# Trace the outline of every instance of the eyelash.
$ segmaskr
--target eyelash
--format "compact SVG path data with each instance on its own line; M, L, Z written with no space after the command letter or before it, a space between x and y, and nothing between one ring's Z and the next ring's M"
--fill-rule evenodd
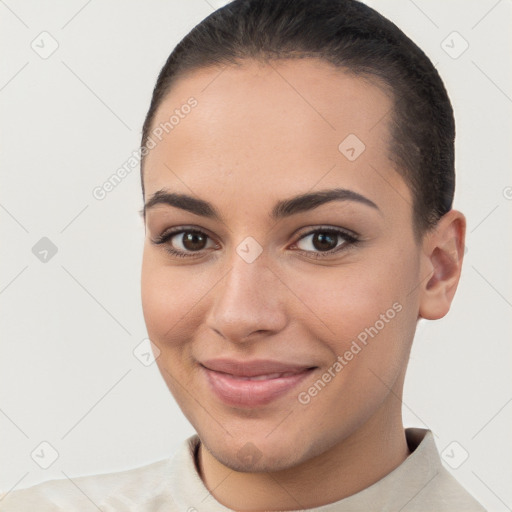
M311 251L299 250L299 252L308 254L308 257L315 259L326 257L347 249L358 244L360 240L355 234L338 228L326 227L320 227L303 234L294 245L305 237L319 233L325 233L337 235L344 239L344 243L340 246L328 251L312 252ZM207 234L200 230L193 228L187 228L179 227L164 232L151 242L157 245L165 244L177 234L186 233L202 234L210 238ZM173 256L184 258L188 257L193 258L201 256L201 251L193 252L190 254L174 249L169 243L164 249Z

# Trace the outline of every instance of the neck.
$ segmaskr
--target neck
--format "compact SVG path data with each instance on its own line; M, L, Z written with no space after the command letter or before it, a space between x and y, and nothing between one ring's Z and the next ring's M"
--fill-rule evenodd
M410 453L407 444L400 411L396 398L390 394L380 409L363 425L356 431L323 453L296 466L283 470L270 473L246 473L234 471L220 463L201 443L198 452L199 472L204 483L216 500L226 507L242 511L267 510L293 510L316 507L335 502L358 492L375 483L401 464Z

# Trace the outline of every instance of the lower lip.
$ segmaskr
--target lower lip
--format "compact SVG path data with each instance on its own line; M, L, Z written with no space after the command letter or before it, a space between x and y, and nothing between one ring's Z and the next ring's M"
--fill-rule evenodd
M242 407L252 407L263 406L284 395L294 388L310 375L314 369L309 369L297 374L285 377L263 380L246 380L238 379L226 373L217 372L201 366L214 393L227 405Z

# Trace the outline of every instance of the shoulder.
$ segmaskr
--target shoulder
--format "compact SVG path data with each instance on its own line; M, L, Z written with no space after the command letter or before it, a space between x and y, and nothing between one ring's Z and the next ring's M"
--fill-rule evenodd
M108 512L116 510L132 510L128 507L134 503L127 497L116 496L116 490L120 488L132 488L137 489L137 497L154 496L156 484L160 483L169 466L169 459L163 459L152 463L127 470L101 474L50 480L26 488L0 493L0 512L68 512L81 512L96 511Z
M424 510L424 507L435 506L435 510L455 512L453 511L476 512L487 512L485 508L464 488L446 468L441 467L431 481L425 487L422 492L423 496L419 496L418 504L421 503L419 510ZM411 502L411 512L416 510Z
M407 440L412 453L396 473L401 472L402 481L412 490L411 496L407 496L407 503L403 512L420 512L434 510L438 512L486 512L485 508L467 491L442 463L431 431L423 429L409 428L406 432Z

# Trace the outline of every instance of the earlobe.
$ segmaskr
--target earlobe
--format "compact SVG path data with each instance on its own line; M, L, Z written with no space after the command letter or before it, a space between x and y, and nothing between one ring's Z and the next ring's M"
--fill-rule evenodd
M424 237L421 267L423 275L427 275L420 287L420 302L419 317L431 320L442 318L448 313L460 278L464 253L464 247L466 227L466 219L460 211L450 210L439 221L436 227Z

